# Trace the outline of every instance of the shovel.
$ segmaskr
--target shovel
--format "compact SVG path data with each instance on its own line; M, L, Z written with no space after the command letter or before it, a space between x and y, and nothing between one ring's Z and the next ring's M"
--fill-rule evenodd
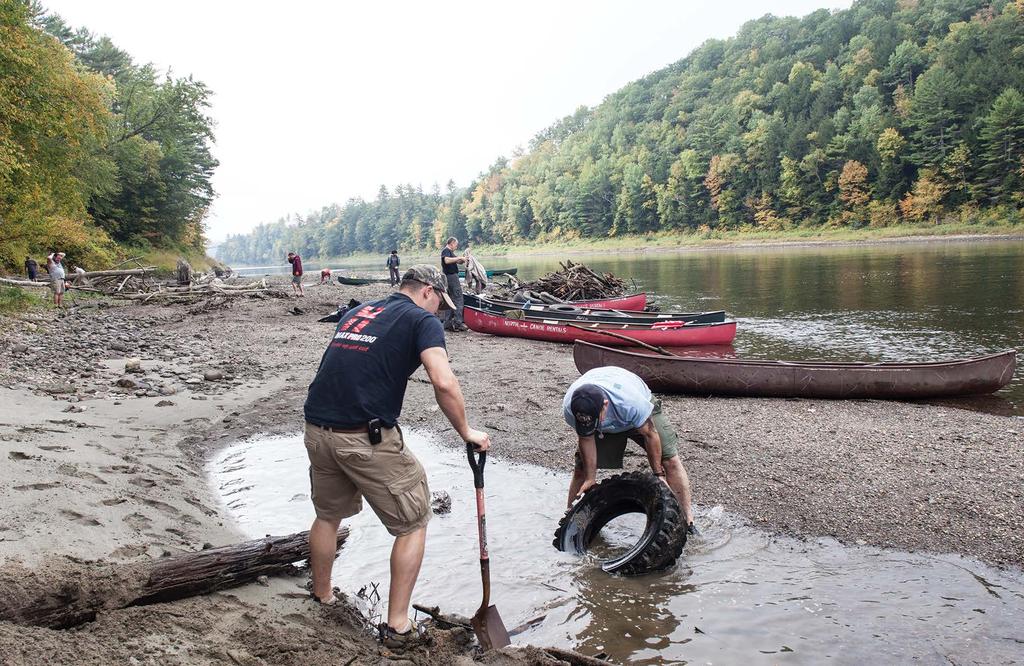
M483 589L483 596L481 605L472 619L471 623L480 644L484 651L501 648L510 644L509 635L495 606L489 605L490 589L489 561L487 544L483 470L486 460L486 451L480 451L478 461L476 457L474 447L471 443L467 443L467 454L474 477L474 484L476 491L476 497L480 551L480 565Z

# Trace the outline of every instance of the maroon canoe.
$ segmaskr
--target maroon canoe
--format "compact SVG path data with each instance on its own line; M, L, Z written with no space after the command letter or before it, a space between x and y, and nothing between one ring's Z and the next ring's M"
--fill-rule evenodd
M765 361L736 359L672 357L610 348L578 341L574 348L574 362L581 373L600 366L618 366L637 374L655 391L692 394L761 397L919 399L992 393L1009 383L1015 371L1015 350L969 359L919 363L866 363Z
M466 305L463 312L464 323L475 331L497 335L566 343L581 340L619 346L630 346L630 342L603 333L602 331L623 335L646 344L660 346L679 347L697 345L728 345L734 340L736 332L736 322L727 322L703 324L687 324L672 322L649 325L578 321L571 326L564 321L525 317L521 318L510 318L489 313Z
M567 304L579 307L643 311L647 302L646 293L639 293L603 299L592 300L572 301L567 302Z
M590 300L568 301L563 303L557 303L553 305L570 305L582 308L598 308L620 310L626 310L643 311L647 303L646 293L637 293L621 296L602 299ZM538 305L545 305L544 303L538 302L534 303ZM473 302L468 304L476 306Z

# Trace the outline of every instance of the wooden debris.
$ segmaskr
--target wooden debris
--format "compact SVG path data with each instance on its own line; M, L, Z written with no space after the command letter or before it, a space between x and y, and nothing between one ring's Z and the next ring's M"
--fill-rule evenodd
M85 583L64 582L59 588L31 594L20 594L18 590L7 590L0 598L0 620L18 624L59 628L68 628L93 620L99 612L174 600L247 584L261 577L291 572L293 564L309 558L309 531L284 536L259 539L167 558L139 573L137 565L124 565L124 581L136 580L140 582L123 590L113 590L111 586L95 586ZM346 527L338 530L338 549L342 547L350 533Z
M502 298L511 300L516 293L531 299L549 304L577 300L585 300L618 296L626 292L626 282L610 273L599 274L585 265L566 260L560 263L562 270L553 272L533 281L524 283L510 275L509 283L514 285L511 289L511 293L505 293Z

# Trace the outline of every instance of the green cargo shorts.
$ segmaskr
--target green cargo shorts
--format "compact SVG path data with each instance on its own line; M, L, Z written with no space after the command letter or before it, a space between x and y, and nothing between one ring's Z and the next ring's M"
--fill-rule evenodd
M630 439L646 449L645 438L635 430L618 433L607 433L596 436L597 462L597 469L622 469L625 450ZM660 437L662 450L662 459L670 458L678 454L678 438L675 432L662 412L662 400L652 397L653 411L650 417ZM582 461L579 451L576 451L576 468L582 468Z

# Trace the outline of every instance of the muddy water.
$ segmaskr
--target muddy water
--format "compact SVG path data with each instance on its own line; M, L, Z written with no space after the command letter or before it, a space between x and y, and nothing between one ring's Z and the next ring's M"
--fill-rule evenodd
M1018 571L1000 571L963 557L922 555L863 547L845 547L827 538L808 542L774 536L754 528L714 507L696 507L704 538L688 544L681 561L671 572L639 578L612 577L597 569L597 559L559 553L550 545L565 499L568 475L532 466L491 459L485 471L494 603L509 628L546 613L544 622L514 638L514 642L571 647L591 655L604 652L616 663L863 663L1018 663L1024 659L1024 575ZM452 514L434 517L429 526L427 550L413 602L441 606L445 611L471 615L479 604L480 592L472 479L464 454L416 433L406 433L406 440L427 468L432 490L445 490L452 496ZM309 498L307 462L301 437L254 439L228 448L210 465L213 482L243 530L255 537L308 529L313 516ZM334 583L349 595L371 583L379 583L379 592L386 600L391 539L368 508L347 523L353 530L334 567ZM610 524L601 550L606 554L629 545L643 523L630 515Z

